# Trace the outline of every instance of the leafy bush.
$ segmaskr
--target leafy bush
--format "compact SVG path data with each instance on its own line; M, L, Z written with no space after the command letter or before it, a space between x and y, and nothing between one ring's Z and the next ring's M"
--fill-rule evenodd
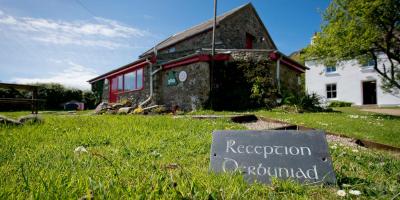
M284 105L294 106L298 111L299 112L317 112L328 111L322 107L321 101L321 97L318 95L314 93L311 94L301 93L298 94L290 93L283 96L282 103Z
M351 102L339 101L331 101L328 106L329 107L351 107L352 103Z

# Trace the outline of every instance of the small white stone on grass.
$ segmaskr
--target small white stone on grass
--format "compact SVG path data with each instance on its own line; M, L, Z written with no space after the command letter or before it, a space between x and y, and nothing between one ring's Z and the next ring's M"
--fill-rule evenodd
M85 147L81 146L80 146L76 148L75 147L74 153L88 153L88 152Z
M356 195L357 196L361 195L361 192L357 190L349 190L349 194Z
M338 190L337 193L337 195L342 197L346 196L346 192L343 190Z
M352 186L348 184L342 184L342 187L347 187L347 188Z

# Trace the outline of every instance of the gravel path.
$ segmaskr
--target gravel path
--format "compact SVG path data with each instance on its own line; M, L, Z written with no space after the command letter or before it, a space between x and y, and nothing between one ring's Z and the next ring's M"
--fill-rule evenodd
M263 120L259 120L255 122L246 123L242 123L244 126L251 130L270 130L280 128L286 127L287 125L287 124L271 122L261 121Z
M364 111L377 113L391 115L396 116L400 116L400 109L361 109L361 111Z

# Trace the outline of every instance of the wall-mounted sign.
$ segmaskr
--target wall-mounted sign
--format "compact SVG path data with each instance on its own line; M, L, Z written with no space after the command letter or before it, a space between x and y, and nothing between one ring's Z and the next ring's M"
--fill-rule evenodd
M184 71L182 71L180 72L178 77L180 82L182 82L186 81L187 77L187 73Z
M270 184L273 177L280 179L292 179L302 183L321 184L325 183L330 184L336 184L336 179L328 149L325 134L321 131L214 131L210 158L210 170L217 172L231 172L240 171L244 176L245 180L251 183L256 181Z
M176 72L174 71L169 71L167 77L168 75L167 80L167 85L169 86L173 86L177 85Z

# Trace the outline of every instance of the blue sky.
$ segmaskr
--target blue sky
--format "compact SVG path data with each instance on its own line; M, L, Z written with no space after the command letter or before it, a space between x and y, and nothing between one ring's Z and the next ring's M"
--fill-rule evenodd
M110 0L0 0L0 82L30 83L37 82L58 82L68 86L84 89L90 89L87 80L135 60L139 54L148 49L167 37L211 18L213 13L213 0ZM253 4L271 35L279 50L287 54L304 47L308 44L314 32L319 31L321 22L321 14L329 4L329 0L251 0ZM249 0L218 0L218 14L222 13L249 2Z

